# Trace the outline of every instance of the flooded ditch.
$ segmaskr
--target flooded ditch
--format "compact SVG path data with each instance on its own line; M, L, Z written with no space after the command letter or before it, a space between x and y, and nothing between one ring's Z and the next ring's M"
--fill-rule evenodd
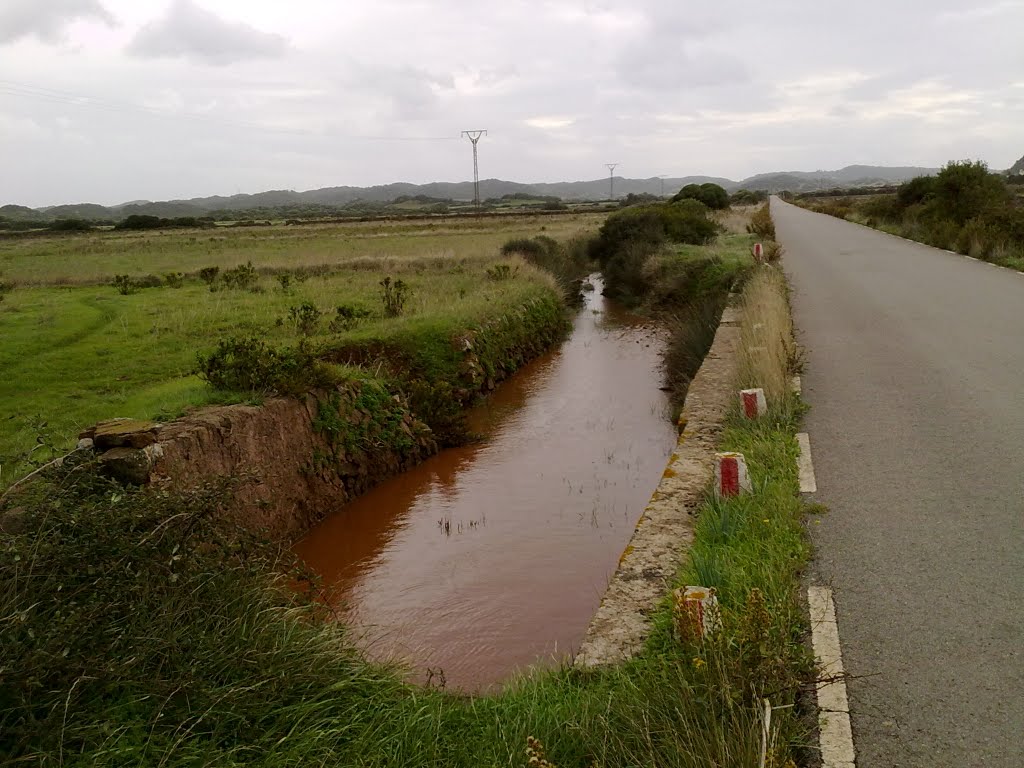
M466 691L486 690L503 682L517 669L562 661L576 649L677 441L659 366L664 337L657 328L615 307L601 295L599 280L595 291L588 293L569 338L561 347L524 367L470 414L470 427L486 439L471 445L447 450L337 510L294 546L296 551L323 580L325 596L371 658L403 660L419 679Z

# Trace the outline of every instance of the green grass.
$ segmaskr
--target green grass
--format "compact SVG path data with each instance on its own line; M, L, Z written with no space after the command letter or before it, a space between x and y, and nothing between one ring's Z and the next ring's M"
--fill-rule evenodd
M516 215L507 217L371 222L201 230L142 232L106 232L77 235L0 239L0 280L25 285L91 284L108 282L116 273L138 276L176 271L191 273L208 266L227 268L250 261L258 269L283 269L360 263L367 268L384 271L396 269L404 260L437 257L479 258L492 256L504 241L516 237L531 237L541 232L561 240L598 227L604 214L568 213L559 215Z
M472 246L460 235L403 233L392 239L380 236L373 242L379 256L337 261L328 273L292 283L285 293L274 275L261 275L257 291L224 289L212 292L198 279L188 279L182 288L147 288L125 296L109 285L22 286L6 294L0 305L0 369L5 373L0 384L0 487L5 487L34 466L72 447L78 431L97 421L118 416L171 419L189 407L214 402L237 401L241 396L214 392L194 375L197 353L211 351L221 338L255 336L273 345L295 345L301 336L288 311L308 301L325 313L310 340L329 349L369 343L396 344L404 339L418 344L435 337L442 339L539 297L552 296L556 290L550 277L524 264L514 279L498 281L487 278L488 266L511 261L497 256L499 241L505 241L506 227L500 220L491 232L471 232ZM240 258L272 258L262 247L273 247L277 266L308 257L293 241L228 235ZM385 318L379 284L384 275L403 280L411 291L401 317ZM194 254L173 251L188 241L187 235L160 235L162 263L185 270ZM337 305L358 306L372 313L353 328L334 334L329 325ZM128 238L113 234L104 245L106 257L116 260ZM391 247L415 252L410 243L442 255L392 257L384 255ZM57 264L70 255L50 254ZM50 264L50 277L60 273ZM92 268L85 262L82 275Z

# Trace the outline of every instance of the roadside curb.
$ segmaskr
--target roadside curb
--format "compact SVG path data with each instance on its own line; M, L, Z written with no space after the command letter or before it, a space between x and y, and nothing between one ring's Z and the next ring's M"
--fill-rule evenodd
M738 311L730 306L725 309L711 347L690 386L679 422L680 434L676 448L662 477L620 558L618 566L591 621L573 662L575 667L591 667L624 661L638 652L650 631L650 616L667 593L670 581L688 551L694 537L694 514L704 501L713 476L715 454L726 416L735 398L734 384L738 366L740 335Z

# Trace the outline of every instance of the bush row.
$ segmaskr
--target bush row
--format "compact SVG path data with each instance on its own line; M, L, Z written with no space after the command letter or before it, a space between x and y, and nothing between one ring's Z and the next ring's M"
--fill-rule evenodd
M893 194L876 195L860 201L848 197L826 200L807 200L801 203L812 210L845 219L857 218L870 226L884 228L916 241L1017 268L1024 266L1024 208L1016 198L1004 177L990 172L984 162L949 162L937 175L917 177L899 186Z

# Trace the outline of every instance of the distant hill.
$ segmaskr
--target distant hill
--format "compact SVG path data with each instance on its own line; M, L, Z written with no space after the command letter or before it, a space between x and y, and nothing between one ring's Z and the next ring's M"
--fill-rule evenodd
M108 219L113 217L111 209L97 204L82 203L80 204L62 205L39 209L39 213L44 213L46 218L51 219Z
M775 192L786 190L796 192L821 191L843 187L859 187L882 186L905 181L918 176L935 174L940 169L920 167L894 167L851 165L836 171L802 172L798 171L760 174L739 182L738 188Z
M59 218L102 219L122 219L131 214L153 215L162 217L205 216L217 211L250 211L260 209L278 209L312 204L327 207L341 207L357 203L387 203L400 196L424 196L444 200L469 201L473 198L472 182L434 182L425 184L397 183L367 187L338 186L300 192L289 190L274 190L251 194L216 196L159 202L140 200L109 207L92 204L65 205L36 209L13 205L0 206L0 217L23 220L28 219L51 220ZM741 189L796 192L817 191L855 186L882 186L937 172L934 168L853 165L834 171L803 172L799 171L759 174L738 182L719 177L700 176L636 179L614 177L615 198L633 194L672 195L685 184L715 182L730 191ZM584 181L529 184L486 178L480 182L481 197L485 199L520 193L541 197L552 196L569 201L603 200L609 197L609 178ZM1024 173L1024 158L1013 167Z
M1007 174L1011 176L1024 175L1024 157L1022 157L1017 161L1008 169Z
M24 206L8 204L0 207L0 216L12 220L37 219L41 216L37 210Z

